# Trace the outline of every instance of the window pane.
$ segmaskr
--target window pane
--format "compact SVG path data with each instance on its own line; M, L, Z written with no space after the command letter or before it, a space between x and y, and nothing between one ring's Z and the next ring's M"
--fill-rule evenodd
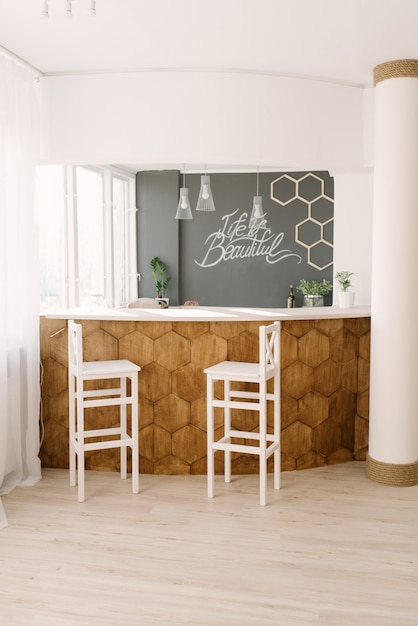
M112 182L113 204L113 227L114 241L113 239L115 298L115 302L116 306L126 305L128 301L127 284L127 262L128 258L127 239L127 221L128 199L128 185L126 180L117 177L113 177Z
M41 309L66 307L65 296L65 259L64 218L64 187L63 168L59 166L43 166L37 168L38 188L38 209L40 228L40 243Z
M104 221L103 176L101 172L82 167L77 167L76 172L77 202L78 261L79 267L79 288L80 300L81 304L98 303L105 298L105 262Z

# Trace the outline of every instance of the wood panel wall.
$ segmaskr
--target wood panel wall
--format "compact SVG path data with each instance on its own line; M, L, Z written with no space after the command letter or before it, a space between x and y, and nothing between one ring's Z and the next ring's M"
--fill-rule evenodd
M83 321L84 360L127 358L137 363L143 368L139 374L139 422L140 472L155 474L206 474L206 379L202 369L224 359L258 361L258 329L262 322L168 322L118 321ZM304 321L282 321L281 355L282 365L282 471L300 469L354 460L365 460L368 443L368 423L370 318ZM40 456L44 467L68 468L68 369L66 320L47 319L42 317L40 321L42 373L42 414L43 438ZM119 470L118 450L105 450L87 453L86 469L109 471ZM258 459L251 455L234 454L232 471L237 474L258 472ZM114 419L114 406L101 409L92 409L88 417L89 427L103 427ZM252 428L255 415L248 416L248 412L238 411L234 417L236 427ZM217 473L223 470L222 455L218 452Z

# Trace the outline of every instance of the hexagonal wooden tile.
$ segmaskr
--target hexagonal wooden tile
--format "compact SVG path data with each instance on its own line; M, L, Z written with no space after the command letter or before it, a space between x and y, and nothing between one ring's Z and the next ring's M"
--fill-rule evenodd
M190 475L190 464L172 455L168 455L160 459L155 462L152 469L154 474L169 475Z
M341 386L342 378L342 366L331 360L328 360L318 366L314 371L314 386L315 390L327 396L331 395L335 391Z
M214 334L227 340L231 338L239 335L247 329L247 322L224 322L220 323L216 322L210 322L210 332Z
M298 357L300 361L312 367L315 367L329 358L329 338L316 330L311 330L300 338L298 344Z
M282 447L283 453L296 459L312 449L313 431L310 427L297 421L282 431Z
M50 354L52 359L65 367L69 366L68 365L68 332L66 327L61 327L57 334L50 338Z
M356 394L348 389L338 389L329 397L329 413L333 420L340 424L349 421L353 424L357 408Z
M151 363L154 359L154 343L152 339L135 329L134 331L121 337L119 341L119 359L127 359L137 364L142 368Z
M232 361L259 362L259 339L258 334L251 333L250 331L245 331L237 336L235 336L228 340L228 352L227 359Z
M155 423L165 428L168 432L172 433L186 425L190 422L190 403L180 398L176 394L171 393L160 400L154 403L154 419Z
M189 402L205 396L206 392L206 378L201 368L190 363L185 366L180 368L172 373L171 379L172 383L172 392Z
M203 370L205 368L227 359L227 355L228 345L226 340L212 333L205 333L195 339L192 345L191 358L192 363Z
M43 378L42 387L45 394L51 393L56 394L68 389L68 371L66 367L50 358L43 362Z
M100 329L96 331L85 335L83 329L83 345L84 359L92 361L118 359L118 342L116 338L107 333L104 330Z
M340 448L342 443L340 426L329 419L324 422L314 429L312 446L314 450L327 457Z
M139 393L154 402L160 399L171 392L171 377L169 371L156 363L153 362L141 369L138 379L139 381Z
M123 337L135 331L136 321L125 321L123 325L118 321L107 320L103 320L101 323L101 328L106 332L119 340Z
M167 456L171 453L171 436L167 431L159 426L153 424L144 428L139 431L139 450L140 456L151 461L155 462L160 459Z
M293 362L297 360L298 352L298 339L294 336L290 334L282 329L281 334L281 365L282 369L288 366Z
M282 370L282 388L283 392L294 398L299 399L309 392L313 390L314 372L312 368L307 365L297 361Z
M344 319L322 319L320 320L313 320L312 326L330 337L332 334L332 339L334 342L335 335L342 333L344 328Z
M191 463L206 456L207 444L205 435L201 430L192 425L188 425L175 432L172 436L172 451L173 455L186 462Z
M362 393L364 391L369 390L370 380L369 382L370 374L370 363L364 359L359 357L358 360L358 392Z
M190 419L191 423L198 428L206 432L207 426L207 403L205 397L200 397L190 403L191 410Z
M182 336L188 339L194 339L197 337L210 331L210 326L209 322L172 322L173 330Z
M282 430L297 420L299 415L298 400L294 398L285 393L281 393L281 428Z
M136 330L140 333L147 336L152 339L155 339L164 335L172 330L172 323L163 321L159 322L138 321L136 324Z
M357 411L358 415L366 419L370 418L369 417L369 394L368 390L367 390L357 395Z
M298 338L306 334L312 327L312 321L308 320L290 320L282 322L282 328L288 333Z
M303 396L299 401L299 418L301 422L313 428L315 427L328 418L329 414L329 404L326 398L322 395L316 392L310 392Z
M173 331L172 331L154 340L154 360L168 370L172 371L183 365L184 365L190 361L191 351L190 341L184 337Z

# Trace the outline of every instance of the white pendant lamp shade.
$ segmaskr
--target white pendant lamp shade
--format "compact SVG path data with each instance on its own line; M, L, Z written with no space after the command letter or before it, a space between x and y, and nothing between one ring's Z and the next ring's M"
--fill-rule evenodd
M262 205L262 197L257 195L253 199L253 206L249 225L251 229L261 227L265 226L266 220L264 219L264 215Z
M180 196L176 215L176 219L192 219L192 214L189 199L188 192L188 188L184 187L180 189Z
M250 229L260 228L265 226L266 222L263 211L262 204L262 198L259 194L259 173L257 168L257 195L253 197L253 206L249 224Z
M196 209L198 211L215 211L215 207L211 190L210 183L210 177L206 174L201 176L201 186L197 204Z

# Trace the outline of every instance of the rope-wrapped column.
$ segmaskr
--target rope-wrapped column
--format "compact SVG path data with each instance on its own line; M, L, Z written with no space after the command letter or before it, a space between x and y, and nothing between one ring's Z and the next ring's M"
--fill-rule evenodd
M366 474L372 480L389 485L406 486L418 484L418 236L418 60L405 59L384 63L374 68L374 82L376 90L375 154L372 271L372 297L369 455L366 466Z

